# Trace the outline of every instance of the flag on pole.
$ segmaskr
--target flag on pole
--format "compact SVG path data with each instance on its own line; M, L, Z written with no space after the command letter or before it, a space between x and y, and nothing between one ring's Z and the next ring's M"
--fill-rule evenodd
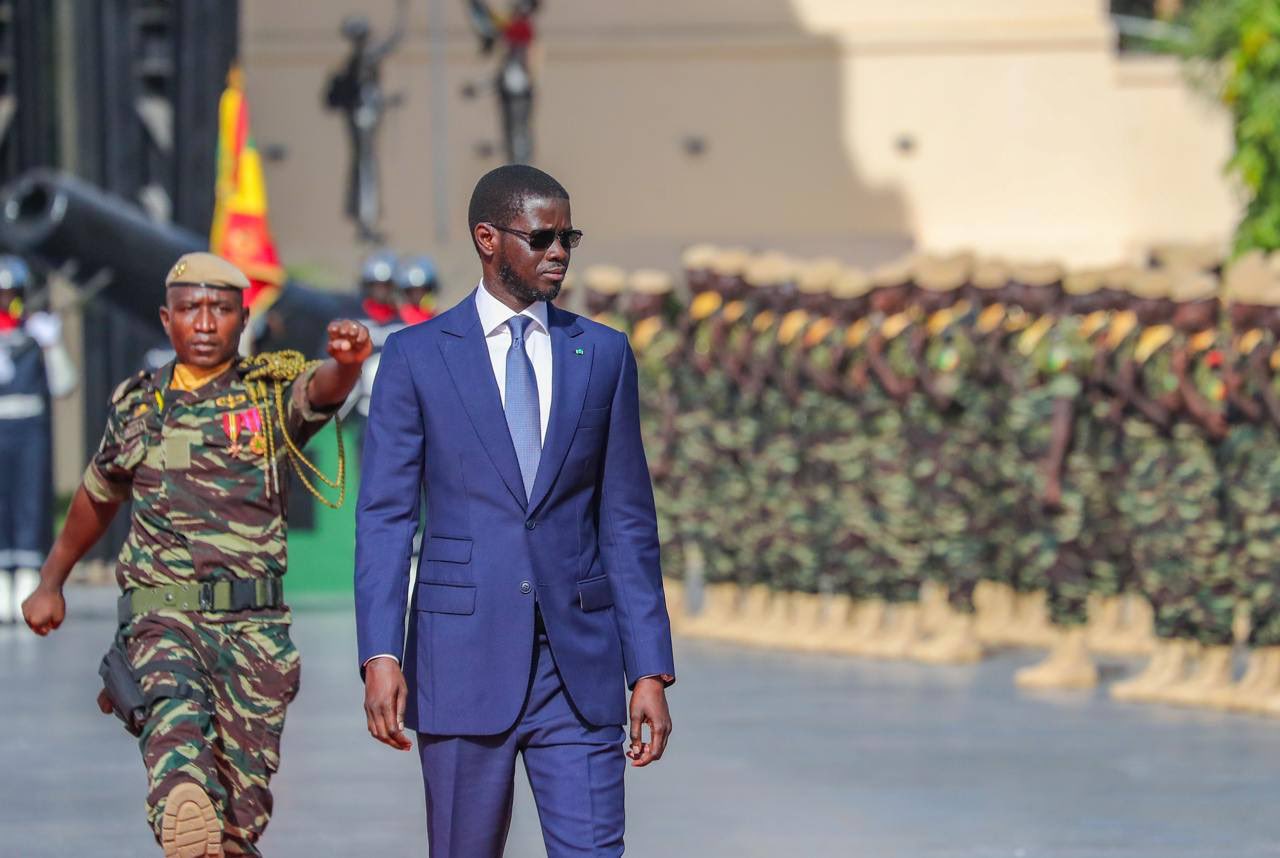
M285 277L267 220L267 201L261 158L250 132L248 107L243 91L241 70L234 65L228 74L226 89L220 98L214 216L211 229L210 249L243 270L252 283L243 300L253 316L260 315L275 302Z

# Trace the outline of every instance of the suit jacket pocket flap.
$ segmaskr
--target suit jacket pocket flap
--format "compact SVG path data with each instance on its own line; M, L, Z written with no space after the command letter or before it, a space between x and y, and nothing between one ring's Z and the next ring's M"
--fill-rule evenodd
M614 601L612 591L607 576L602 576L596 578L585 580L578 583L579 601L583 611L592 611L602 609L613 605Z
M610 419L611 407L603 408L585 408L581 411L578 423L579 428L588 428L608 425Z
M417 609L425 612L469 615L474 613L475 605L475 585L458 585L424 581L418 583L418 594Z
M423 549L423 559L431 561L440 561L458 563L470 563L473 541L467 538L430 537Z

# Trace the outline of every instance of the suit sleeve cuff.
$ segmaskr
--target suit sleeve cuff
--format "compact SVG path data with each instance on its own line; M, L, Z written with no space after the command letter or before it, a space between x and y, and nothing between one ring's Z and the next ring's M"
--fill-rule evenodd
M375 660L382 658L388 658L394 660L398 666L400 664L400 660L397 656L387 653L383 653L372 656L364 661L361 668L367 668L368 664Z
M662 681L665 687L671 687L675 682L675 676L670 674L648 674L637 679L637 684L641 679L656 678Z

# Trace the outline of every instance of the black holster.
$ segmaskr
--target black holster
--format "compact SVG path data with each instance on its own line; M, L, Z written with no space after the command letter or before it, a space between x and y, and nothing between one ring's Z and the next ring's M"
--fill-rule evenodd
M127 731L134 736L140 736L147 719L147 702L127 655L122 637L117 636L100 663L99 672L114 713L123 723Z

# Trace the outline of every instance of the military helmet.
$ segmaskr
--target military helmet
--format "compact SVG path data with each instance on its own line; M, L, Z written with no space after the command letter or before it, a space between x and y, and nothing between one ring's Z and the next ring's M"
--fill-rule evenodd
M22 258L15 255L0 255L0 290L26 291L30 287L32 276L30 269Z
M397 256L393 251L386 249L380 249L366 256L361 265L361 282L366 284L379 283L392 283L399 263Z
M423 288L433 291L437 288L437 269L432 258L425 255L412 255L400 259L393 274L393 280L397 288L401 290L416 288Z

